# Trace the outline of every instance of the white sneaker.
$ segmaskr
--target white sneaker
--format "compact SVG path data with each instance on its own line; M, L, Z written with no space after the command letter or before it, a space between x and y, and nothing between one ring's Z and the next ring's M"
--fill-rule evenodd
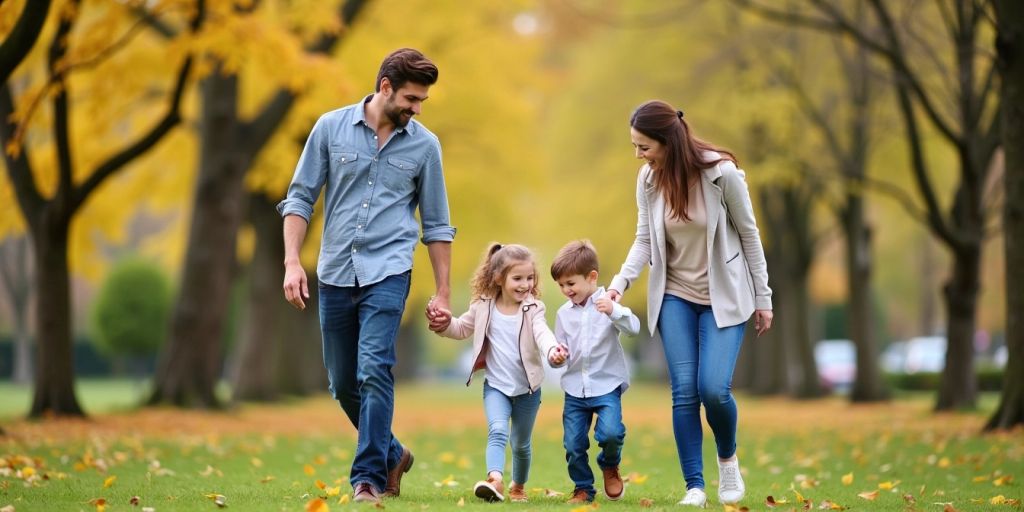
M722 504L734 504L740 501L745 495L745 485L740 470L738 462L738 458L734 457L731 461L724 462L718 461L719 473L719 488L718 492L719 500Z
M704 490L700 488L690 488L686 493L682 500L677 504L685 506L692 506L700 508L705 508L707 503L707 497Z

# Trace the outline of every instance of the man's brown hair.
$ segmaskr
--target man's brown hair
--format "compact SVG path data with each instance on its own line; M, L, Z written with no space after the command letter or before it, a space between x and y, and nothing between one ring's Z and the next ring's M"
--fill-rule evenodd
M375 91L379 93L382 78L387 77L393 89L397 91L409 81L421 85L430 86L437 82L438 70L435 64L419 51L411 48L403 48L394 51L386 57L382 63L376 80Z
M563 247L556 255L551 266L551 274L553 279L557 280L563 277L575 275L587 276L590 272L600 270L596 250L589 240L584 239L570 242Z

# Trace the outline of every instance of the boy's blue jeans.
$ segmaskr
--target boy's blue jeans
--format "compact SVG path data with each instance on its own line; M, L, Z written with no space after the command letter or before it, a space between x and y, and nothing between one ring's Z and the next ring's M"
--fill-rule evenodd
M590 445L589 431L593 417L597 417L594 436L601 450L597 457L597 463L602 469L620 465L622 448L627 431L622 421L621 387L607 394L595 397L579 398L566 394L563 413L564 444L569 475L575 485L575 490L584 489L590 498L595 497L594 475L589 463L587 451Z
M672 391L673 427L679 460L688 488L704 488L702 453L703 434L699 409L703 402L708 422L714 434L719 458L730 458L736 451L737 408L731 392L731 383L745 328L745 323L718 329L710 306L697 304L671 295L665 295L659 318L658 325L667 361Z
M368 286L338 287L321 283L319 287L319 301L324 363L328 374L330 391L358 431L358 439L349 479L353 487L360 482L369 483L381 492L385 489L388 469L399 464L403 449L391 430L394 408L394 381L392 369L396 362L395 342L410 284L410 272L405 272Z
M493 471L504 473L506 448L511 438L512 464L512 481L522 485L528 480L532 454L532 432L541 401L541 390L511 397L492 387L485 380L483 387L483 402L488 425L488 438L485 456L488 474Z

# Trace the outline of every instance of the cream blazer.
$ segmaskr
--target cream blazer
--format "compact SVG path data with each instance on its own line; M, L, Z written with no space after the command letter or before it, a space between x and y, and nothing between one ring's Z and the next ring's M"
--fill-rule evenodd
M703 170L701 176L707 215L708 270L711 305L717 326L721 328L746 322L756 309L772 309L766 262L744 174L732 161L724 160L714 166ZM608 288L623 294L639 276L645 265L650 265L647 318L649 331L655 333L666 286L666 239L664 217L667 205L664 196L654 187L652 170L645 164L638 173L636 193L638 216L636 236L625 261ZM704 155L706 160L719 159L718 153L710 152Z

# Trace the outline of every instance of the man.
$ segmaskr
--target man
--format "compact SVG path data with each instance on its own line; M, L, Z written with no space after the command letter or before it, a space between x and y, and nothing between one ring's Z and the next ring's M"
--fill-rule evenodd
M358 442L350 474L354 501L379 503L381 496L399 496L402 475L412 467L414 455L393 436L395 339L409 291L413 254L417 237L427 246L437 290L427 310L449 309L449 268L455 230L450 223L438 138L412 117L419 114L438 73L436 66L416 49L400 49L385 57L376 80L376 92L356 104L324 114L313 127L297 165L287 196L277 207L284 219L285 265L284 293L287 300L301 310L309 296L306 274L298 259L314 204L325 186L325 218L318 266L320 315L324 360L331 392L358 431ZM413 213L419 207L422 235Z

